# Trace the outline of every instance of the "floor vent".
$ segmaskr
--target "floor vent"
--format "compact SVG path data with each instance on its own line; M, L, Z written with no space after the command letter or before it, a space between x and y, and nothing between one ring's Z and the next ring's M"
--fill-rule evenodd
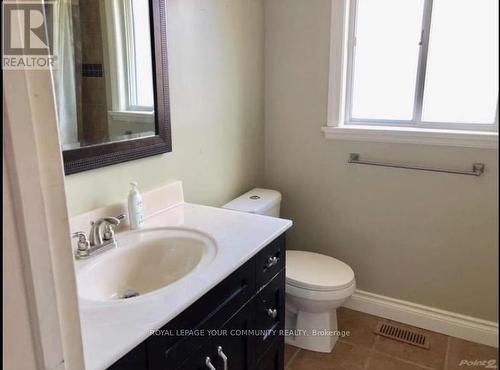
M399 341L422 348L429 349L429 344L426 336L417 332L404 327L402 327L387 323L379 322L379 323L375 331L376 334L392 339Z

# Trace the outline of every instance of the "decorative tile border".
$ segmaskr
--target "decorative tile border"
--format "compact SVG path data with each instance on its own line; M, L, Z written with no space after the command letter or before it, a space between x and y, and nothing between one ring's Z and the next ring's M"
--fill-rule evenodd
M104 73L102 64L83 64L81 65L82 77L96 77L100 78L103 77L103 73Z

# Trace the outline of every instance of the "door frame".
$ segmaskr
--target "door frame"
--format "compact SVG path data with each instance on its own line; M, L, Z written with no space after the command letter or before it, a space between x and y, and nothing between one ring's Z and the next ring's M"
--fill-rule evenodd
M5 220L4 230L11 234L2 240L19 251L29 323L37 369L85 369L76 286L75 270L71 246L69 222L66 203L63 164L60 146L52 74L50 70L3 70L3 127L4 131L3 148L4 174L7 178L3 186L3 193L10 206L6 214L12 214L12 219ZM4 323L15 325L17 312L4 312ZM5 276L4 287L15 282L7 280L12 276ZM5 300L11 299L8 291L4 295ZM6 332L4 329L4 342L13 338L5 338Z

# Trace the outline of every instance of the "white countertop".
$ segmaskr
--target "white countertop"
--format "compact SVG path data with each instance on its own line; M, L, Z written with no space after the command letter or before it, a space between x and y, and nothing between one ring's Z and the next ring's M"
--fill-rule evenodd
M288 220L186 203L182 203L152 216L146 219L146 228L173 226L181 226L199 230L208 234L215 239L217 246L217 254L211 263L153 294L145 295L142 300L116 301L108 303L96 303L89 301L79 300L85 362L87 370L99 370L107 368L151 335L152 331L159 329L232 273L270 242L292 226L292 222ZM76 265L77 270L89 261L78 261ZM121 233L117 233L117 242Z

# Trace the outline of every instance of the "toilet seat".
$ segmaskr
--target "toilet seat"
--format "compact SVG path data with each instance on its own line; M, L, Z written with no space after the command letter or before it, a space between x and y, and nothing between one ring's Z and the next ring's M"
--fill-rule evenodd
M316 303L323 302L331 302L339 300L344 300L352 295L356 289L356 285L353 280L353 283L347 287L341 289L326 291L328 290L317 290L307 289L299 287L286 283L285 289L287 294L298 298L315 301Z
M348 290L355 284L355 279L353 270L345 263L332 257L312 252L289 250L291 251L286 251L286 284L292 287L298 288L302 290L308 290L320 292L328 292Z

